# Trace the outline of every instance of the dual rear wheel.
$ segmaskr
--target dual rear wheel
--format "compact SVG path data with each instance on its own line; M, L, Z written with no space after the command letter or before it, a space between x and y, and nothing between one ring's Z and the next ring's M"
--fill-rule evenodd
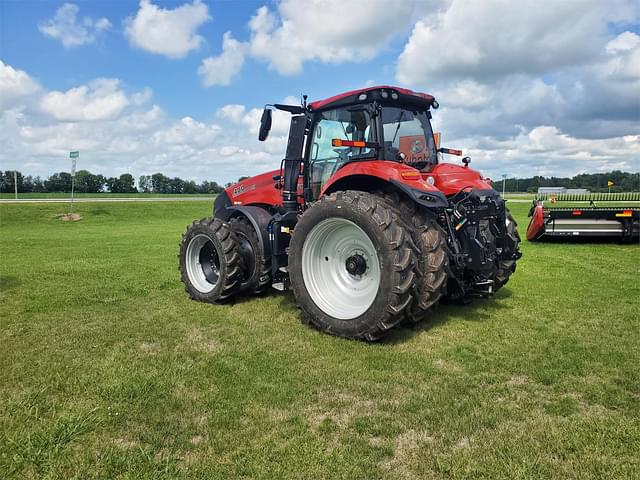
M270 262L264 255L255 230L246 218L233 218L227 223L215 218L205 218L194 222L184 233L180 244L179 267L186 290L193 299L209 303L224 302L239 293L257 294L263 292L270 283Z
M372 341L380 339L404 318L413 299L412 295L416 278L416 256L410 233L390 204L378 195L359 191L342 191L325 196L306 210L296 225L291 240L289 252L289 274L293 291L305 321L319 330L338 336Z

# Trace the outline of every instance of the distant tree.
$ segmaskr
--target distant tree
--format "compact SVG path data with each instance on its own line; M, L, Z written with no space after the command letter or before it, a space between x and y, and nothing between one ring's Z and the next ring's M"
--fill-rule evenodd
M151 176L145 175L143 175L139 177L138 183L138 187L139 191L146 193L150 193L152 191L153 187L152 180Z
M133 193L137 192L134 182L134 177L130 174L126 173L117 178L115 177L111 177L106 180L107 187L111 193Z
M0 177L0 192L6 192L11 193L15 191L14 176L14 170L6 170L3 175L1 171L2 177ZM15 171L17 178L18 192L22 193L22 192L28 191L24 189L24 179L23 174L19 171Z
M122 193L136 193L137 191L134 178L131 174L125 173L120 176L119 179L120 184L123 191Z
M209 194L215 194L220 193L224 190L222 186L220 186L217 182L213 181L203 181L198 188L198 193Z
M169 191L166 193L178 194L183 193L184 187L184 181L177 177L175 177L169 180Z
M170 183L170 179L161 173L154 173L151 177L152 189L154 193L169 193Z
M33 192L34 186L34 178L31 176L25 176L23 179L21 187L21 191L26 193Z
M44 186L48 192L71 192L71 188L72 180L71 174L67 172L58 172L51 175L48 179L44 181Z
M6 192L11 193L15 191L14 175L14 170L7 170L3 175L0 170L0 175L2 175L0 178L0 192ZM18 193L26 192L30 192L29 186L24 184L25 182L25 178L20 171L15 170L18 180Z
M75 189L77 192L88 193L97 193L103 191L106 181L105 177L101 175L95 175L86 170L80 170L76 172L75 185Z
M46 192L46 189L44 183L40 177L37 176L32 179L33 187L32 191L36 193L42 193Z
M183 186L183 193L188 194L192 194L197 193L198 189L197 184L193 181L184 181Z

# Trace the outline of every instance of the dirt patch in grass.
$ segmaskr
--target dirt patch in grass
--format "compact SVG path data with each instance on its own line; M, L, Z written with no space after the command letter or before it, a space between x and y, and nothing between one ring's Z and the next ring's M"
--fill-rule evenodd
M191 328L186 333L184 340L176 346L176 352L193 351L203 353L216 353L223 347L219 341L210 337L204 330L197 328Z
M138 349L139 347L140 352L145 353L143 354L153 355L157 354L160 350L160 345L156 343L143 342L139 345Z
M330 393L326 392L319 395L317 403L311 406L308 410L307 417L312 427L316 429L328 421L332 422L339 428L345 428L349 426L353 419L359 416L366 416L377 410L377 403L369 399L362 398L348 392L336 392Z
M414 455L421 445L433 442L434 438L423 431L408 430L404 432L396 437L394 455L392 459L382 462L380 465L383 469L394 473L395 478L408 479L419 478L412 472L411 467L414 463Z
M71 214L57 214L53 217L59 219L64 222L75 222L81 220L82 218L79 214L75 213Z
M115 445L120 448L125 449L129 449L137 447L139 445L137 442L123 438L116 438L114 441Z

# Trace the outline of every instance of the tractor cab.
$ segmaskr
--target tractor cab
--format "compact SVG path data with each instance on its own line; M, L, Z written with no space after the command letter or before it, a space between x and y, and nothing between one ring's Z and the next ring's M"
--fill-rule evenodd
M293 177L298 178L298 165L303 178L305 201L315 201L330 189L332 182L344 175L359 175L364 168L370 176L373 168L380 173L379 177L384 181L393 180L394 174L404 184L409 179L436 183L440 177L443 181L442 191L456 191L461 187L458 183L449 188L448 181L455 172L455 180L464 182L471 188L490 188L475 170L467 169L469 158L464 158L465 167L448 164L442 169L437 169L439 153L462 155L461 151L439 147L438 134L434 134L431 124L431 109L437 109L439 105L433 96L396 87L380 86L348 92L331 98L306 104L306 96L302 106L282 105L267 105L263 114L259 139L266 140L271 123L271 107L293 113L288 145L286 161L293 162ZM431 189L422 184L411 184L408 188ZM291 181L285 190L292 191L298 187ZM283 171L281 175L283 179L288 175ZM363 162L369 162L368 167L363 166Z
M402 163L424 171L430 171L437 161L437 152L429 118L428 107L381 103L372 104L329 108L314 113L311 126L307 161L310 169L310 186L313 199L318 198L325 184L337 171L348 163L372 160L383 160Z

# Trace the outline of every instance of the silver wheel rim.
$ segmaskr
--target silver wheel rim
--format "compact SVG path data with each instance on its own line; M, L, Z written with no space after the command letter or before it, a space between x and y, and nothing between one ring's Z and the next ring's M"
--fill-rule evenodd
M193 287L202 293L210 293L215 287L219 278L220 263L216 249L213 243L209 237L203 234L198 234L192 238L187 247L185 263L188 278Z
M376 298L380 283L380 268L378 256L375 247L367 234L353 222L340 218L330 218L318 223L308 234L303 246L302 255L302 273L305 286L315 305L326 314L338 319L347 320L357 318L368 310ZM357 268L353 268L355 262Z

